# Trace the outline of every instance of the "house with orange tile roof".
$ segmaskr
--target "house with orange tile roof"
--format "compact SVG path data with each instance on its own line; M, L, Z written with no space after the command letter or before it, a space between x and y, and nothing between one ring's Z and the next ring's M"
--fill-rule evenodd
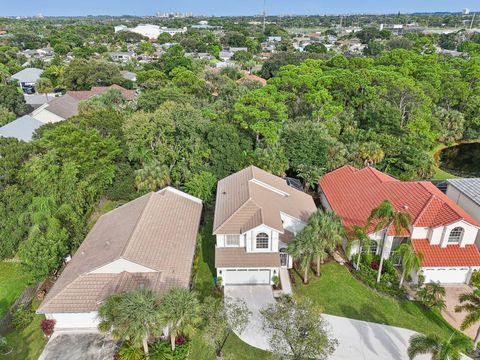
M422 181L400 181L371 167L360 169L347 165L325 175L319 181L320 196L323 207L337 213L342 219L344 225L348 230L355 226L366 226L371 211L386 199L392 203L396 210L408 213L411 218L411 224L408 229L403 229L399 235L392 228L375 231L374 223L367 230L372 241L369 251L378 254L386 231L388 231L387 241L384 248L384 257L389 258L398 246L410 239L415 250L423 254L422 268L418 271L425 276L425 282L456 283L468 283L472 273L480 269L480 254L475 244L480 225L476 220L430 182ZM354 247L353 252L360 250Z
M218 181L213 229L213 233L216 237L215 264L217 271L217 277L221 277L224 285L251 284L272 284L272 278L277 275L289 283L287 268L292 268L292 258L285 251L289 243L293 240L294 236L304 228L309 218L317 209L311 196L288 185L286 180L254 166L250 166L223 179Z

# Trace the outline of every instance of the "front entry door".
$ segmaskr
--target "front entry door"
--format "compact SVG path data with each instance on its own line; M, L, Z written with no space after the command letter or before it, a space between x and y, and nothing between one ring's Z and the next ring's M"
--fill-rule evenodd
M288 265L288 256L289 256L285 251L285 249L280 249L280 258L281 266L283 267L287 267Z

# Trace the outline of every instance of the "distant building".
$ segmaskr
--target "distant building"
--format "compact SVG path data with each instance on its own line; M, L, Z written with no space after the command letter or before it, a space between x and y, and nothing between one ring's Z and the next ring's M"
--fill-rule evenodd
M463 15L469 15L470 13L470 9L466 8L463 10Z
M32 137L36 130L44 124L44 123L28 115L25 115L1 127L0 128L0 137L11 138L15 138L22 141L28 142L32 140Z
M135 57L136 54L133 52L112 52L108 54L113 61L127 62L131 60Z
M269 42L280 42L282 41L282 37L280 36L269 36L267 40Z
M43 69L31 68L26 68L15 74L11 76L11 79L16 79L23 90L27 87L34 87L36 83L41 76L43 72Z
M146 37L150 39L157 39L161 33L167 33L172 36L180 33L184 33L187 31L187 27L179 28L173 28L161 27L157 25L147 24L141 24L133 28L129 28L123 25L115 26L115 33L124 31L128 31L139 34Z

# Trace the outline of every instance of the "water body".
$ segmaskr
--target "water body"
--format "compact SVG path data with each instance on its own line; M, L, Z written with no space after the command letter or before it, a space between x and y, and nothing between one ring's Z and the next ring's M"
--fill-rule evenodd
M440 168L457 176L464 177L480 177L480 143L465 143L444 149L440 153Z

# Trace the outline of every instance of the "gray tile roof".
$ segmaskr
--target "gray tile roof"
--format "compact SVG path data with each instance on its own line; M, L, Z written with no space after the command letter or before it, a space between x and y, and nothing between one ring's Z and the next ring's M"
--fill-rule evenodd
M480 205L480 178L463 178L459 179L451 179L447 180L449 184L456 188L475 202Z
M26 83L35 83L40 77L43 72L43 70L42 69L32 68L26 68L15 74L10 77L17 80L21 83L23 82Z
M48 103L46 110L54 114L59 116L64 119L67 119L78 114L78 108L79 100L67 94L66 95L56 98Z
M44 124L40 120L35 119L28 115L26 115L11 122L0 128L0 137L8 137L17 138L18 140L27 141L25 142L31 141L33 132Z

